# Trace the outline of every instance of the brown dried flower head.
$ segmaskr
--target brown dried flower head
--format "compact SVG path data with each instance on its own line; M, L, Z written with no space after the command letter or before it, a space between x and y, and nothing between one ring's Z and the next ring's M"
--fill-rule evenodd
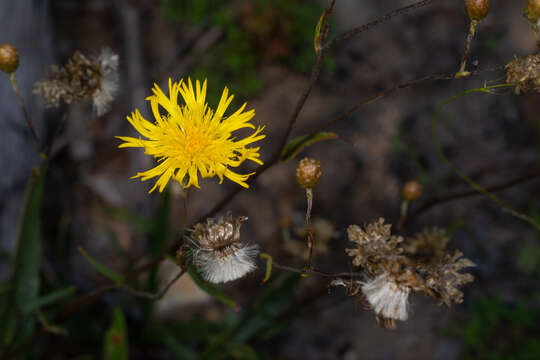
M526 56L521 56L517 57L505 66L507 73L507 82L516 84L515 91L517 95L521 92L527 92L531 90L538 92L540 92L540 53Z
M350 241L356 243L356 248L346 249L346 253L353 258L353 265L363 267L372 275L377 275L392 268L399 267L399 263L403 260L401 255L402 249L397 246L403 241L402 237L391 235L391 224L384 224L384 219L380 217L377 221L370 223L363 228L356 225L351 225L347 230L348 236Z
M44 99L48 106L57 107L61 99L68 104L80 102L87 99L92 100L99 117L107 111L118 90L118 55L114 54L109 49L103 49L100 56L90 59L77 50L64 67L52 66L50 79L36 82L34 92L41 95Z
M403 248L407 254L416 260L428 264L436 262L443 257L445 250L450 239L445 230L437 227L427 228L421 232L412 237L407 238L403 246Z
M0 44L0 70L9 74L13 73L18 68L19 62L19 55L16 47L9 43Z
M244 216L234 217L229 213L225 218L221 217L215 223L213 219L207 219L206 223L200 223L195 225L191 235L197 242L193 246L193 260L205 280L215 283L219 283L231 281L242 277L256 268L254 258L258 252L258 246L246 244L240 240L240 227L248 218Z
M299 185L303 188L313 188L317 184L319 180L322 175L321 165L319 161L315 159L307 157L299 161L296 171L296 179Z
M464 274L458 272L466 267L474 267L477 265L468 258L462 258L463 253L458 250L456 250L453 256L448 253L437 263L427 268L426 287L424 291L427 295L435 297L438 301L439 306L443 303L450 307L452 302L459 304L463 302L463 292L457 288L472 281L474 281L474 275L466 273Z
M476 21L480 20L486 17L489 11L490 5L489 0L465 0L465 5L469 18Z
M409 181L404 184L404 185L402 189L402 195L403 199L410 202L418 199L422 194L423 187L422 186L418 181Z
M538 24L540 20L540 0L528 0L526 6L524 10L524 14L526 17L531 23L533 27L533 28L537 28Z

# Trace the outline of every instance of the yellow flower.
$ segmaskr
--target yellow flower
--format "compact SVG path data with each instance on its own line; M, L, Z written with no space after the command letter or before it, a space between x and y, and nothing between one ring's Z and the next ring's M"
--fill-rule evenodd
M229 169L238 166L248 159L262 165L258 147L245 147L250 144L260 140L266 136L260 133L264 127L257 127L253 134L245 138L237 140L231 133L242 128L256 128L250 121L255 114L254 110L244 111L246 103L230 116L224 116L225 111L233 99L233 95L229 96L227 87L225 87L216 110L212 110L205 101L207 86L206 78L202 85L197 79L194 90L191 80L174 83L169 78L169 97L154 83L153 94L146 98L150 103L155 120L155 124L145 120L137 109L127 119L141 135L147 138L117 137L125 142L118 147L141 147L145 149L145 153L157 158L158 166L138 174L132 178L140 177L142 181L159 177L149 193L159 187L159 192L163 190L171 177L186 188L193 185L199 188L198 180L199 172L202 178L218 177L222 183L224 176L248 189L246 181L251 174L239 174ZM178 94L182 96L184 104L178 104Z

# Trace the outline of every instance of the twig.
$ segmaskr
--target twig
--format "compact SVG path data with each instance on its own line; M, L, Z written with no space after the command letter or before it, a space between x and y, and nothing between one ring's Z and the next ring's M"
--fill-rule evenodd
M469 190L435 197L427 201L417 209L411 213L407 220L407 222L436 206L446 202L469 197L480 196L483 194L475 190ZM512 187L522 184L540 177L540 168L528 174L506 182L490 186L484 188L489 192L493 193L505 190Z
M371 29L384 22L390 20L395 17L406 13L412 10L426 6L431 4L435 0L425 0L394 10L387 14L379 17L374 20L370 22L345 32L335 37L331 40L324 46L322 50L326 50L332 47L338 43L342 41L347 40L361 33Z
M313 274L325 277L337 278L338 277L361 277L366 275L361 272L348 272L332 273L326 272L313 268L311 270L307 271L304 269L295 268L290 266L280 264L273 261L272 267L281 270L301 274Z
M14 71L10 75L10 79L14 93L15 93L19 101L19 104L23 112L23 115L30 131L32 137L37 147L38 152L41 154L42 146L40 141L36 133L34 125L28 113L26 105L24 99L21 94L18 87L15 76Z
M136 290L129 286L125 285L121 288L124 290L133 295L146 298L153 300L157 300L162 298L167 292L174 283L182 276L187 272L183 269L159 292L155 294L153 293L145 292Z

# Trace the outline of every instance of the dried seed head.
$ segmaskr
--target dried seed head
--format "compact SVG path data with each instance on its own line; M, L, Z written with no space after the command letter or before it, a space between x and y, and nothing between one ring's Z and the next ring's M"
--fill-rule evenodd
M489 11L490 4L489 0L465 0L465 5L469 18L476 21L480 20L486 17Z
M540 93L540 53L535 54L526 56L521 56L517 57L506 65L505 68L507 72L507 82L516 84L515 91L518 95L521 91L526 92L532 90Z
M422 186L418 181L409 181L404 184L404 185L402 189L402 195L403 199L410 202L415 200L419 198L422 194L423 187Z
M9 74L13 73L18 68L19 62L19 55L17 50L12 44L8 43L0 44L0 70L1 70Z
M193 247L193 260L205 280L215 283L220 283L235 280L242 277L256 268L254 258L258 252L258 245L249 245L240 241L240 228L243 222L247 220L247 217L242 216L234 218L230 213L225 218L221 217L215 223L213 219L207 219L206 223L200 223L195 225L191 235L197 242Z
M100 55L94 59L89 59L79 51L76 51L64 67L52 66L50 79L36 82L34 92L41 95L44 99L48 106L57 107L61 99L68 104L75 102L77 103L90 98L99 117L108 110L118 90L118 55L113 53L108 49L103 49Z
M387 274L382 274L366 283L362 287L362 292L380 321L386 319L390 321L378 322L385 327L395 328L395 320L404 321L408 319L408 299L411 289L394 281L392 277Z
M450 239L444 229L435 227L431 228L427 228L411 237L407 238L403 247L408 256L425 264L432 264L440 260L443 256Z
M321 166L319 161L315 159L307 157L299 161L298 166L296 170L296 179L299 185L303 188L313 188L318 182L322 174Z
M540 20L540 0L528 0L526 6L524 10L524 14L531 23L533 25L533 29L537 27Z

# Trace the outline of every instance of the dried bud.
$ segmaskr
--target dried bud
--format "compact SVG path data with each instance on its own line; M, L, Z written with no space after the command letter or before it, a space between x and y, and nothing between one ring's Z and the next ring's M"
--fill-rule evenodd
M403 199L410 202L415 200L419 198L422 194L423 187L422 186L418 181L407 181L409 182L405 183L402 189L402 195Z
M258 252L258 246L244 243L240 241L240 228L243 222L247 220L245 216L233 217L229 213L226 218L220 217L216 223L213 219L207 219L206 223L200 223L195 225L191 235L197 242L192 244L193 260L204 279L213 283L220 283L227 282L241 278L256 268L254 258Z
M465 5L469 18L476 21L480 20L486 17L489 11L489 7L490 5L489 0L465 0Z
M303 188L313 188L318 182L322 174L321 166L319 161L315 159L311 158L305 158L300 160L298 166L296 170L296 179L299 185Z
M524 10L524 14L534 27L536 27L538 23L539 20L540 22L540 0L528 0L527 4Z
M19 55L17 50L12 44L6 43L0 44L0 70L1 70L9 74L13 73L18 67L19 63Z
M530 55L517 57L505 66L507 73L507 82L516 84L515 91L518 95L521 91L526 92L532 90L540 92L540 53Z

